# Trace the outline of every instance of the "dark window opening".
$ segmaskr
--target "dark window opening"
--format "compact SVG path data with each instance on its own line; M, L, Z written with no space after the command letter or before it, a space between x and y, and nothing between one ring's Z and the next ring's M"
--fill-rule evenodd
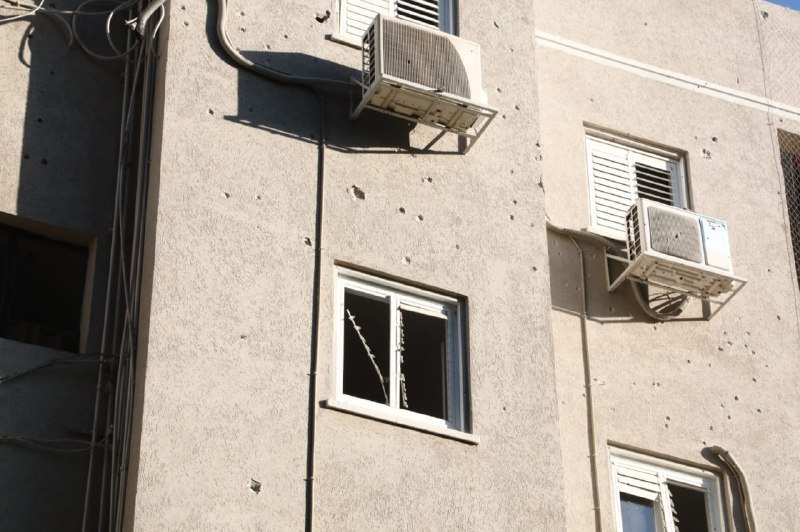
M390 306L388 300L377 299L345 290L343 374L343 392L348 395L388 405L390 366Z
M447 419L447 360L446 356L447 320L443 317L437 317L406 310L400 310L402 322L403 344L401 369L405 391L400 407L419 413L442 419Z
M656 514L654 501L641 498L624 492L620 494L620 499L622 523L623 532L656 532Z
M50 239L8 226L0 225L0 337L62 350L75 352L79 351L81 314L88 257L87 248Z
M681 532L708 532L706 508L706 498L703 492L669 483L668 487L672 498L673 514L673 518L677 528Z

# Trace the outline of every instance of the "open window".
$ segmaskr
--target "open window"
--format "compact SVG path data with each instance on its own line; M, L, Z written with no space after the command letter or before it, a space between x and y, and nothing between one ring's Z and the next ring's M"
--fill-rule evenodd
M689 205L683 159L678 153L617 137L598 131L591 131L586 135L587 169L589 184L591 226L596 232L617 240L625 240L625 220L628 210L639 197L686 209Z
M353 272L342 272L338 281L338 306L337 317L338 333L337 396L340 401L364 407L373 412L420 422L433 426L465 431L465 363L461 335L461 302L453 298Z
M0 337L67 351L78 352L80 343L81 314L87 269L88 251L86 247L47 238L16 228L0 224Z
M365 31L377 14L392 16L408 21L435 28L448 33L456 34L455 18L456 0L340 0L340 34L349 37L360 40Z
M619 450L614 452L611 459L612 476L616 506L616 532L721 532L725 530L723 522L719 479L715 474L704 469L682 465Z

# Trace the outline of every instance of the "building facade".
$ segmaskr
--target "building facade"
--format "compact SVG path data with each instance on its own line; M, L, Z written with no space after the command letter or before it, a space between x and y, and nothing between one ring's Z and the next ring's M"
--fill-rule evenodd
M212 2L66 5L0 25L0 71L14 95L0 106L0 121L9 135L2 148L2 237L0 505L14 530L365 530L678 530L733 530L800 530L792 487L800 477L787 461L800 434L800 295L796 258L800 227L800 12L756 0L660 3L509 1L500 8L487 2L326 0L319 2ZM454 34L479 44L482 91L496 115L474 147L450 133L369 110L350 120L360 94L342 86L361 78L360 36L376 11ZM639 282L608 286L625 267L626 212L639 197L725 220L738 293L723 307Z

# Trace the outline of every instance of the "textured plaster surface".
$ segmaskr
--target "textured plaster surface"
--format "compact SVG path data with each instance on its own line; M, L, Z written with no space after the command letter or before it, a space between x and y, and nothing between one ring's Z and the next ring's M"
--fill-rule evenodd
M461 35L482 44L484 88L501 115L467 156L452 154L457 144L448 137L433 146L433 153L409 154L407 146L425 146L435 134L393 118L366 114L352 124L346 99L327 98L323 241L314 243L319 103L306 91L279 86L236 70L218 53L214 31L216 3L171 3L151 303L146 362L140 376L141 453L134 459L132 526L135 530L296 529L303 527L314 246L322 245L318 401L333 397L335 339L333 335L334 260L463 295L469 310L469 354L473 428L482 444L475 446L330 410L317 410L314 522L318 530L564 529L564 517L546 262L538 152L531 5L519 0L500 10L468 2L462 6ZM228 31L235 46L252 59L295 73L347 77L358 75L359 51L324 39L337 29L336 2L277 2L233 1ZM251 478L262 483L259 495L247 488ZM361 188L364 199L352 199L350 187ZM321 24L314 19L328 9L333 15Z
M68 48L62 30L54 21L41 17L0 25L0 76L4 93L0 106L0 222L58 239L86 245L91 249L82 331L84 353L98 352L106 274L108 235L112 217L121 101L120 65L93 63L76 48ZM57 454L5 443L0 444L0 512L3 530L77 530L81 525L88 453ZM0 385L0 435L16 438L61 439L86 439L91 431L97 366L84 364L52 367ZM0 375L21 371L48 360L63 357L70 353L0 339ZM59 4L64 9L75 8L79 2L69 1Z
M693 462L717 465L703 449L717 444L730 450L746 473L760 529L795 530L800 516L794 509L797 496L784 488L800 481L796 468L785 467L786 443L799 439L797 380L800 376L797 293L787 243L781 177L776 172L774 148L766 113L686 91L540 47L537 55L547 214L554 223L575 229L589 225L584 123L589 123L685 151L693 210L728 221L735 272L750 283L713 321L682 321L656 325L643 317L627 285L611 296L606 291L602 248L583 243L587 270L589 333L601 505L604 529L614 529L607 444L615 442ZM754 50L754 27L737 32L705 26L706 9L717 9L722 17L744 18L738 9L713 6L714 2L688 5L663 6L633 10L651 23L646 27L631 16L612 37L590 25L566 24L572 17L562 16L563 3L537 3L542 29L667 68L728 85L727 77L738 76L756 94L763 93L763 77ZM548 234L562 453L565 469L567 530L589 530L594 528L588 459L586 408L580 338L580 273L574 246L560 235ZM691 37L679 42L651 32L657 19L673 25L682 20ZM737 50L737 64L729 64L724 49ZM779 126L796 131L798 124L786 120ZM698 307L687 313L698 316ZM634 7L615 5L620 10Z

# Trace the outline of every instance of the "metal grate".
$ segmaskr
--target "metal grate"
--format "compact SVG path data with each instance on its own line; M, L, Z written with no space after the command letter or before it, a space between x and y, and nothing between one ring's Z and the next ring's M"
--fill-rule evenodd
M641 239L639 215L639 208L638 203L634 203L628 212L626 218L626 223L628 235L628 258L632 261L636 259L641 253Z
M755 14L758 26L764 81L765 95L769 101L785 106L800 107L800 62L796 60L800 53L800 33L797 26L798 13L765 1L753 0ZM785 190L785 205L791 237L791 254L795 265L798 281L800 281L800 118L793 119L787 116L780 117L773 115L773 108L770 109L769 127L778 139L775 166Z
M781 167L784 179L786 198L794 260L798 279L800 279L800 136L780 131L779 136Z
M362 69L363 95L367 92L374 81L376 77L376 59L375 55L377 49L375 45L375 24L371 24L363 36L362 41Z
M636 192L638 197L653 200L668 205L674 205L672 174L669 170L660 169L641 163L636 162L635 165L635 172Z
M682 212L653 206L648 208L648 217L650 225L650 243L653 250L672 256L698 263L703 263L703 248L699 222L693 215L687 215Z
M427 87L433 88L438 92L443 92L467 98L471 97L469 82L463 63L455 47L446 36L417 27L388 19L383 19L383 73Z
M397 0L396 7L396 17L426 25L438 29L440 28L440 12L438 0Z

